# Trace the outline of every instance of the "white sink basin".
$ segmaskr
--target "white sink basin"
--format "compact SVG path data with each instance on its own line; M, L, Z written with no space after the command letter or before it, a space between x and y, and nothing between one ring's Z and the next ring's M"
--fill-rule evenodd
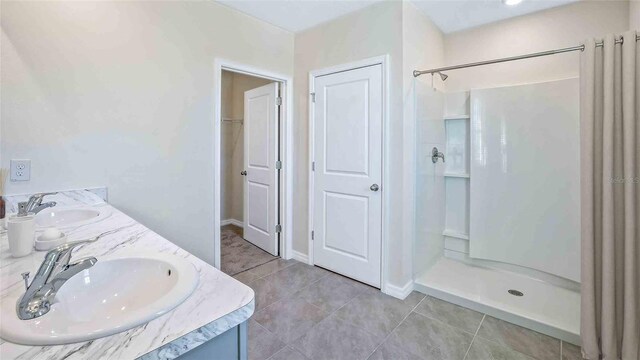
M143 324L168 312L183 302L194 290L198 282L198 273L192 264L181 258L171 255L160 255L150 256L135 256L98 261L94 266L76 275L66 282L56 296L51 309L47 314L33 320L20 320L16 315L15 304L23 292L15 293L2 299L1 311L0 336L4 340L19 344L39 346L66 344L87 341L121 332Z
M73 227L90 224L104 219L110 216L111 212L110 208L104 207L55 207L42 210L36 215L35 219L37 227L41 228L54 227L60 228Z

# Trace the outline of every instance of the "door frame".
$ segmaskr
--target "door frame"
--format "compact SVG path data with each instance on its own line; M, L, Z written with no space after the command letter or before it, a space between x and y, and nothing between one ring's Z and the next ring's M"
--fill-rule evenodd
M293 78L288 75L282 74L221 58L214 58L214 87L213 91L214 121L214 160L213 164L214 176L214 267L221 269L221 165L221 129L222 111L221 107L222 101L222 71L224 70L280 82L281 88L282 105L280 109L280 146L282 166L280 181L281 186L279 195L280 205L279 213L282 227L280 235L280 256L284 259L291 259L293 255L292 247L293 205L292 201L293 181L293 152L294 148L293 129Z
M384 186L389 183L389 139L388 135L389 117L389 54L384 55L310 71L309 76L308 106L309 126L308 132L309 142L309 150L308 179L309 183L308 202L308 265L314 265L314 250L311 232L314 228L314 172L311 167L315 157L315 104L312 100L312 95L315 91L315 77L377 65L382 65L382 173L382 183L380 184L382 192L382 223L380 283L382 292L387 294L387 287L386 280L388 276L387 257L388 242L389 216L386 206L389 202L389 193Z

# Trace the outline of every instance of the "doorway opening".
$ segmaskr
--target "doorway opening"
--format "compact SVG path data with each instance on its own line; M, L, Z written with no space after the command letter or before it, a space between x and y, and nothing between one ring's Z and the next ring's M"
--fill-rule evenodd
M288 178L290 173L288 157L290 146L287 116L289 80L236 65L231 66L217 60L215 85L216 113L215 132L216 136L215 195L214 243L216 256L214 265L229 275L233 276L280 258L290 259L290 219L287 193L290 189Z

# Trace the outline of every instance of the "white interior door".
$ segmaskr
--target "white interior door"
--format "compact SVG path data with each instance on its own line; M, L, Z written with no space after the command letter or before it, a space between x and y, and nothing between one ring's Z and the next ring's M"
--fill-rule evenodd
M278 209L277 192L277 178L278 172L276 168L278 141L278 117L279 107L277 103L278 97L278 83L272 83L245 92L244 99L244 167L245 171L244 196L244 238L264 250L274 255L278 254L278 242L276 230L276 225Z
M314 245L313 259L315 264L379 288L381 279L382 199L382 118L383 112L382 93L382 64L316 77L314 83L315 100L314 113L314 213L313 217Z

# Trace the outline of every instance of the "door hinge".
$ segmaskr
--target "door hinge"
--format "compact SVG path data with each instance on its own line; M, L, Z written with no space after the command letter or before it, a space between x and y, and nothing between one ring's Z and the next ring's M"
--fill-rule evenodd
M313 161L311 165L312 165L311 168L312 166L312 171L315 171L315 161Z
M314 231L311 231L311 239L314 240Z
M281 170L282 166L282 162L279 160L277 161L276 162L275 166L277 170Z
M277 233L281 233L282 229L282 228L281 224L277 224L275 227L275 232Z
M281 106L282 104L282 97L277 97L276 100L276 104L277 106Z
M313 92L309 94L311 95L311 100L314 104L316 101L316 94L317 93Z

